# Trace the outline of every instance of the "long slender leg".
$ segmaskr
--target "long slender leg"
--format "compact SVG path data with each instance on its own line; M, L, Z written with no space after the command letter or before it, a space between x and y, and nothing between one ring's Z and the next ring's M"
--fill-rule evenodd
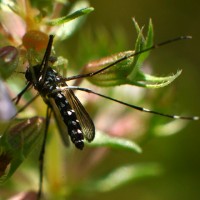
M133 57L140 54L151 50L156 49L167 44L173 43L173 42L181 40L190 39L191 39L191 36L182 36L175 38L156 44L155 44L150 47L137 52L132 53L128 55L126 55L122 57L110 64L105 67L94 72L87 73L85 74L81 74L73 76L71 76L67 78L60 80L61 83L63 80L68 81L81 78L90 77L94 76L101 73L102 72L115 65L131 57Z
M126 106L129 107L133 108L133 109L154 114L166 117L174 119L178 119L193 120L199 120L200 118L199 116L184 116L172 115L158 112L153 110L148 110L150 109L145 108L130 104L124 102L110 97L104 95L96 92L87 88L83 88L78 86L67 86L63 87L59 87L61 88L58 90L53 91L55 92L62 91L64 89L68 89L84 91L85 92L94 94L113 101Z
M11 119L15 118L18 114L28 107L39 95L38 93L37 95L30 100L21 108L17 111L17 112Z
M28 90L31 85L30 81L25 87L16 97L11 100L16 102L15 103L15 104L19 104L18 103L24 93Z
M51 115L52 111L50 107L48 105L46 113L46 121L44 135L43 141L39 157L39 188L38 192L37 197L38 200L41 198L42 192L43 177L44 165L44 160L45 148L47 136L48 129Z

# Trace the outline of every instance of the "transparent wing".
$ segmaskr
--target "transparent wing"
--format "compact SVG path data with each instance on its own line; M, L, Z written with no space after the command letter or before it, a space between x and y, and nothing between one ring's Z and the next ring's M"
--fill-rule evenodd
M64 145L68 147L70 143L69 140L68 130L65 124L57 107L53 98L50 98L48 99L50 104L51 104L51 108L52 108L55 120L56 121L59 132L60 135L64 144Z
M79 120L85 139L89 142L93 140L95 136L95 127L92 120L87 112L81 103L75 95L72 90L68 89L64 89L66 90L62 91L65 95L71 106L74 110L76 114L78 120Z

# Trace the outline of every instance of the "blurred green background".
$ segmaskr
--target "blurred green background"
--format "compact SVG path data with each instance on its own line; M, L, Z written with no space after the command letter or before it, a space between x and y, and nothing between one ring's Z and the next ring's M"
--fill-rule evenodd
M124 30L129 48L133 50L136 35L131 18L135 17L140 26L148 23L149 18L152 18L155 32L155 43L159 42L181 35L192 35L194 39L187 41L182 41L163 47L152 52L149 61L152 65L154 69L154 74L159 75L166 75L179 69L183 69L182 75L168 87L175 87L175 93L174 101L171 105L170 112L200 115L200 108L199 104L200 100L199 82L200 68L199 48L200 42L200 14L199 10L200 6L199 2L194 0L189 1L173 0L154 0L150 1L128 0L124 1L120 0L111 0L107 1L93 0L89 2L96 10L88 16L86 23L81 29L80 33L75 34L70 42L78 46L76 43L88 28L94 32L98 31L99 27L104 27L108 31L112 39L112 34L120 28ZM107 159L112 160L113 164L119 164L120 160L137 162L157 162L161 164L165 171L160 177L152 178L130 184L112 192L92 195L80 199L93 199L97 200L104 199L112 199L163 200L178 200L199 199L200 195L200 129L199 122L188 122L187 127L178 134L163 138L154 139L147 143L143 148L143 152L141 155L125 154L113 151ZM76 58L79 51L75 48L71 52L71 56ZM112 48L108 45L109 51L113 53ZM167 87L158 90L166 91ZM74 198L79 200L80 196ZM127 49L120 49L122 51Z
M168 86L157 90L146 89L145 92L150 99L146 98L141 100L141 104L135 103L139 106L146 104L151 108L155 110L173 114L200 115L200 108L199 104L200 100L199 84L200 66L199 50L200 38L200 14L199 10L200 6L198 1L193 0L185 2L178 0L164 0L160 1L156 0L148 1L128 0L124 1L120 0L110 0L106 1L96 0L91 0L90 5L96 9L87 16L85 23L71 38L60 43L55 47L57 54L69 59L69 68L78 70L82 65L87 63L94 58L98 58L118 52L133 49L137 35L131 18L134 16L140 27L145 24L146 28L151 17L154 26L155 44L181 35L191 35L194 39L186 41L181 41L162 47L151 52L150 56L147 62L153 69L152 75L165 76L180 69L183 69L181 76ZM188 123L186 127L177 134L166 137L151 138L152 134L150 129L158 122L163 121L167 123L167 119L160 117L152 117L152 120L148 118L149 114L145 113L142 116L148 116L143 120L147 124L140 123L138 127L143 131L147 129L145 142L139 143L143 150L143 154L138 154L131 152L112 149L107 150L100 148L107 155L101 161L101 153L98 158L98 148L89 148L82 152L76 152L63 150L67 160L61 160L69 164L69 168L65 168L66 174L60 176L72 175L69 179L69 185L63 185L65 192L72 190L68 199L81 200L108 200L113 199L118 200L125 199L148 200L186 200L190 199L195 200L199 199L200 193L200 158L199 154L200 142L200 121L192 121ZM96 193L76 191L78 183L82 181L80 175L84 176L86 170L86 180L98 177L102 178L102 174L105 174L127 164L139 164L157 163L162 166L163 172L160 176L150 177L140 180L133 181L119 188L109 192L101 193ZM104 112L103 123L106 115L110 112L100 107L108 104L97 101L96 106L99 110ZM48 173L54 176L57 173L52 172L51 167L55 168L60 165L51 165L45 167L50 169ZM136 114L134 117L140 119L141 113L130 109L126 109ZM23 182L23 176L17 175L16 183L19 180ZM88 162L88 157L93 158L96 163ZM53 152L57 150L49 145L46 146ZM49 152L49 159L51 162L54 155ZM9 183L5 191L10 193ZM102 93L106 94L106 89L101 89ZM163 105L163 97L167 97L165 101ZM98 120L93 119L96 126ZM115 118L111 114L108 118ZM133 98L132 102L136 102L134 96ZM76 1L72 0L69 2L73 3ZM52 184L54 180L48 181ZM137 135L137 132L130 133ZM35 179L39 178L34 174ZM119 99L123 96L119 94ZM109 105L115 104L113 101ZM111 107L115 112L115 107ZM15 183L14 187L19 185ZM68 7L65 11L66 15ZM112 90L108 91L112 94Z

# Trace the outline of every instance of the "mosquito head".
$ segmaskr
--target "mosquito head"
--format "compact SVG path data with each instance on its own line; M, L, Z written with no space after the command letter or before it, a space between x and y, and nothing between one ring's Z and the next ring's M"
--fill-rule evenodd
M37 66L30 67L26 70L25 75L25 77L29 83L30 81L31 83L36 82L40 75L40 70L41 66L39 65L35 65ZM37 80L34 80L35 79Z

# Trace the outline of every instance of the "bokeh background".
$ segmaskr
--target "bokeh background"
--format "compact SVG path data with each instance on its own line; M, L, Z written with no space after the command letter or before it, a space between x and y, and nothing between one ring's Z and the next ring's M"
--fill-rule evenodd
M175 87L175 93L174 101L169 110L178 113L184 113L200 115L200 92L199 88L200 78L200 60L199 56L200 34L200 14L199 10L200 6L199 2L194 0L189 1L173 0L153 0L149 1L129 0L111 0L107 1L93 0L89 2L96 10L89 15L87 21L81 29L80 33L75 34L70 42L78 46L77 42L80 37L89 29L95 33L100 27L104 27L112 37L115 31L121 29L125 32L126 40L130 49L133 49L136 34L131 19L134 16L140 25L148 24L149 18L152 18L155 32L155 43L181 35L192 35L193 39L188 41L182 41L163 47L152 52L149 61L152 65L154 70L154 74L162 75L166 75L179 69L183 70L182 75L168 87ZM144 145L142 155L124 155L113 152L107 159L111 159L113 163L121 163L116 160L130 159L136 162L157 162L161 164L165 171L160 177L152 178L132 183L112 192L106 193L102 193L81 198L82 199L93 199L97 200L104 199L115 199L160 200L178 200L199 199L200 195L200 126L198 122L189 122L186 128L177 134L164 138L153 139ZM78 52L75 47L71 52L71 56L76 58ZM112 48L108 46L109 51L112 53ZM166 87L159 90L166 91ZM75 198L80 199L80 196Z
M143 99L140 104L136 101L137 105L146 105L150 108L168 113L194 115L200 115L200 93L199 89L200 61L199 55L200 33L200 18L199 5L198 1L192 0L188 1L174 0L153 0L149 1L129 0L111 0L107 1L95 0L91 0L90 5L95 8L95 11L89 14L84 24L72 37L67 40L57 44L55 47L57 54L68 58L70 69L80 70L81 66L93 59L134 48L135 39L137 35L131 18L134 17L140 26L144 25L147 27L150 18L152 19L154 27L154 42L157 43L182 35L191 35L194 39L186 41L180 41L160 48L152 51L146 63L147 66L152 66L152 75L165 76L180 69L183 69L181 76L168 86L160 89L155 90L149 89L143 90L148 98ZM143 150L142 154L138 154L114 149L109 150L102 162L98 163L98 156L96 159L97 163L95 167L88 162L88 157L92 155L94 159L100 148L89 148L82 152L63 150L67 160L61 159L62 162L66 162L72 168L64 168L66 174L60 173L63 176L75 177L75 181L72 179L69 185L63 186L66 192L71 189L68 199L83 200L108 200L113 199L118 200L125 199L148 200L197 200L200 196L200 121L185 122L187 125L184 129L177 133L167 137L147 138L145 142L139 143ZM147 177L141 180L131 181L127 184L110 192L98 193L76 191L76 180L79 184L80 175L84 174L84 169L87 173L87 168L91 169L87 175L86 180L101 176L106 173L126 164L130 164L145 163L158 163L163 169L162 173L158 176ZM53 153L56 149L49 144L46 159L51 161L51 164L47 164L45 168L46 172L50 168L47 174L56 175L55 171L50 169L60 165L51 165L55 160ZM146 135L151 134L146 125L142 123L136 126L143 130L147 129ZM142 114L137 111L131 110L140 120L141 116L149 116L146 113ZM107 109L105 112L102 122L106 122L106 118L115 118L111 115L107 116ZM17 180L24 182L23 176L15 175L17 184L13 186L18 186ZM100 111L102 106L107 105L106 101L97 105L95 100L95 105ZM160 118L169 122L161 117L152 117L160 122ZM98 128L98 120L94 119L94 123ZM106 90L102 89L103 94L108 94ZM148 121L150 117L144 118L144 122ZM166 95L167 100L163 103L163 99ZM133 96L132 103L137 98ZM10 187L5 191L10 193ZM31 182L30 185L35 182L30 178ZM34 176L37 179L37 170ZM74 4L75 0L69 1ZM109 105L115 104L117 106L113 101ZM24 191L24 185L21 190ZM36 179L35 184L37 186L37 181ZM68 7L65 11L66 15Z

